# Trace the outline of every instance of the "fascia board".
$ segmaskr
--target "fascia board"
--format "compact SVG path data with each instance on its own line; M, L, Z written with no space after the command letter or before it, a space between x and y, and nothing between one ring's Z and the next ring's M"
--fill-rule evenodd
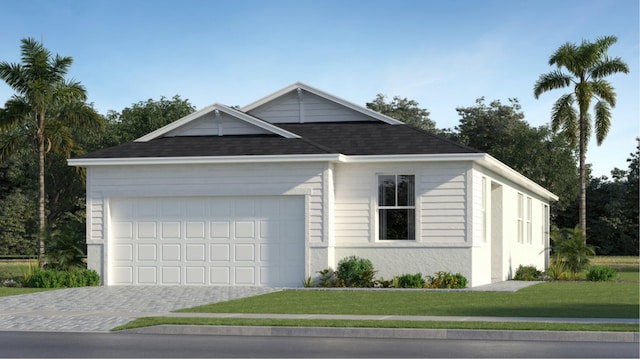
M137 139L133 142L147 142L154 139L159 137L192 121L193 120L213 111L215 109L215 105L211 105L202 109L190 114L167 125L160 128Z
M344 156L342 162L349 163L371 163L378 162L376 163L397 162L443 162L447 161L451 162L464 161L473 161L481 159L484 155L483 153L471 153L469 154L422 154L382 155L364 155Z
M239 120L246 122L270 132L287 138L301 138L298 135L280 128L274 125L261 120L222 104L216 103L202 109L173 122L140 138L135 140L135 142L147 142L159 137L203 116L216 110L223 112Z
M67 160L68 165L78 167L101 166L128 165L163 165L186 164L219 164L234 163L297 162L340 162L340 154L313 154L311 155L290 155L238 156L205 156L183 157L147 157L125 158L90 158L86 159L80 158Z
M297 82L241 108L241 112L248 112L254 109L278 98L286 94L299 88L313 94L339 104L343 106L392 125L399 125L404 124L403 122L358 105L346 100L300 82Z
M239 119L278 135L282 136L289 139L294 138L301 138L300 136L294 133L285 130L272 124L249 115L245 113L222 104L215 104L214 106L219 110Z
M481 161L476 161L477 164L493 171L498 174L519 185L545 198L550 201L558 201L559 197L525 176L488 154L484 154L485 158Z

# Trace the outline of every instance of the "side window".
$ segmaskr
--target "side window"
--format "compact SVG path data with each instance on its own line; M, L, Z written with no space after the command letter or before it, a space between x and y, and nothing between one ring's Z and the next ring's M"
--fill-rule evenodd
M524 198L523 194L519 193L518 192L517 199L517 242L520 243L524 243L523 236L523 222L524 202Z
M415 240L415 175L398 174L386 175L378 175L378 206L379 240Z

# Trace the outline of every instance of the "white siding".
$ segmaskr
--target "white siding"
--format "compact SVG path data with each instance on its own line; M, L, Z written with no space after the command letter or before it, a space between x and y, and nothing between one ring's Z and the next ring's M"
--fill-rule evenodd
M323 176L327 164L309 163L289 163L287 164L238 164L131 166L101 166L88 168L87 193L87 220L88 244L104 246L105 238L109 236L106 225L109 211L105 208L110 197L174 197L197 196L258 196L281 195L305 195L306 224L306 242L319 247L326 246L324 235L325 222L323 204ZM103 267L100 273L106 273L105 263L99 264L102 258L89 258L92 267ZM101 252L96 247L92 253Z
M468 168L466 164L444 164L387 163L383 164L336 164L335 177L335 221L336 245L385 245L389 242L376 244L377 238L376 218L377 192L377 175L383 173L416 174L416 204L418 236L415 241L406 241L397 245L415 245L419 243L436 246L443 245L464 245L466 241L466 172Z
M372 121L372 118L363 114L305 91L303 91L301 103L298 93L294 91L262 106L250 111L249 113L266 121L272 123L297 123L304 122L308 123L317 122L367 121Z
M228 135L268 134L271 132L263 129L228 115L224 113L220 113L220 117L217 119L214 113L208 113L201 118L192 121L166 134L165 137L182 136L195 136Z
M543 242L543 230L536 230L543 227L544 220L541 207L548 202L524 188L515 184L492 172L476 167L473 172L473 204L473 221L472 225L474 236L474 276L484 282L486 278L491 276L491 250L487 250L486 246L491 246L491 236L485 245L481 240L482 217L481 206L481 187L482 176L486 177L488 182L502 186L502 256L503 260L501 272L503 277L498 280L512 279L519 265L532 265L541 270L545 270L545 246ZM522 224L523 234L522 241L518 241L518 196L522 194L523 204ZM528 212L528 198L531 198L531 238L528 238L527 224ZM491 229L492 205L488 203L487 227Z

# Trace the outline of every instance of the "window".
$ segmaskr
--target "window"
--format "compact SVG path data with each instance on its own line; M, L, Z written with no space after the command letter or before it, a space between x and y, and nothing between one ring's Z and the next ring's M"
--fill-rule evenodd
M526 232L527 238L527 243L532 244L532 198L528 197L527 196L526 222L527 234Z
M542 204L542 234L541 239L542 237L542 243L540 244L547 246L549 242L549 208L546 204Z
M487 181L486 177L482 177L482 187L481 192L482 200L481 198L482 224L482 238L484 243L488 242L487 241L487 189L486 191L487 185Z
M517 199L517 232L518 230L517 237L517 242L519 243L523 243L523 221L524 203L524 199L523 194L519 193L518 192Z
M415 175L378 175L378 203L379 237L380 240L415 240Z

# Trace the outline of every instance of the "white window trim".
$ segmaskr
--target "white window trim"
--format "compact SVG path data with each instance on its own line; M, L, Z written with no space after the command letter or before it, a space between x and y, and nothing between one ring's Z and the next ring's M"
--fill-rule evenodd
M373 195L375 206L375 210L373 214L375 220L373 221L374 227L375 242L380 243L414 243L418 242L418 233L420 233L419 222L419 208L418 204L419 199L417 193L417 175L413 172L398 171L396 172L383 172L375 173L375 180L374 195ZM414 206L379 206L379 176L392 175L396 176L401 175L410 175L414 177ZM380 239L380 216L379 209L414 209L414 239Z
M524 211L524 195L521 193L517 193L517 204L516 202L517 210L516 214L517 220L517 243L524 243L524 225L523 221Z
M527 197L526 200L526 235L527 243L529 244L533 244L533 240L532 238L533 234L532 227L532 212L533 208L532 199L531 197Z

